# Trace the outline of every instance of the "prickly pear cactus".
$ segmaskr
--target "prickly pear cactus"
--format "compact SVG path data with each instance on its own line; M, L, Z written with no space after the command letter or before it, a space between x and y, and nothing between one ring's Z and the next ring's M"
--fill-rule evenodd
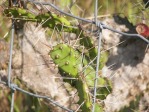
M83 50L78 49L74 48L71 46L66 44L60 43L54 46L52 50L49 53L50 57L52 58L54 63L57 65L62 76L66 76L75 78L78 80L72 80L70 78L68 82L68 80L64 80L64 81L69 83L77 89L79 98L78 104L82 104L83 101L85 103L81 106L81 110L84 112L90 112L91 110L91 104L92 104L90 92L92 92L93 85L94 85L95 73L96 65L96 61L95 57L97 56L97 49L94 44L91 37L87 36L84 35L84 31L83 33L80 28L74 27L71 24L66 18L49 12L42 14L36 15L24 9L20 8L10 8L4 10L4 15L8 17L13 17L18 20L19 19L25 21L30 21L40 23L44 27L50 28L50 29L54 30L55 26L60 32L62 31L70 33L75 33L80 39L79 43L80 45L78 46L83 46L87 52L82 55ZM99 86L97 92L99 94L103 94L103 96L96 96L101 100L103 100L109 93L104 85L109 85L109 81L106 79L99 76L98 83ZM108 58L108 52L103 52L105 53L101 53L100 64L99 69L101 70L105 64ZM99 104L96 103L95 109L97 112L101 112L103 111L103 107ZM92 64L89 64L91 60L92 60L95 59ZM108 89L111 90L111 88ZM100 71L99 74L100 76Z
M57 27L59 31L71 32L72 33L77 33L79 30L73 27L72 26L68 20L64 17L60 16L50 12L47 12L43 14L36 15L30 12L25 9L21 8L8 8L10 9L5 9L4 11L4 15L8 17L12 17L16 19L17 20L31 21L34 22L42 23L43 28L44 27L47 27L53 29L56 27Z
M73 87L74 85L77 90L78 90L78 94L80 98L80 99L78 103L80 104L85 101L85 102L81 109L84 111L88 112L91 105L90 97L89 96L87 92L88 88L86 84L87 83L83 81L79 76L79 72L80 72L82 68L81 61L81 57L78 51L77 51L70 46L66 44L59 44L55 46L54 45L53 50L51 50L49 54L55 63L56 64L57 64L59 69L62 75L63 74L68 75L70 77L76 77L79 79L74 81L73 82Z
M85 104L81 107L82 111L89 112L90 112L91 105L92 101L90 100L91 96L87 93L89 92L89 87L93 87L94 83L95 75L95 69L90 65L88 65L88 62L86 58L85 57L83 58L81 57L81 53L77 52L79 51L70 46L66 44L62 44L62 43L53 47L49 54L53 60L55 64L57 64L60 71L63 76L64 74L70 77L74 77L78 78L78 80L74 80L68 82L77 89L78 93L78 95L80 99L78 103L81 104L82 104L83 101L84 103ZM98 88L99 95L101 93L106 95L103 97L97 97L101 99L102 99L106 98L105 97L108 93L106 90L106 88ZM103 78L99 78L98 84L102 86L107 84L107 80L106 80ZM99 110L99 109L102 110L102 108L101 106L96 104L96 109ZM101 55L101 59L103 59L99 62L105 62L106 58L105 60L104 53L103 58ZM85 69L82 67L86 67ZM101 91L99 91L99 90L103 90Z

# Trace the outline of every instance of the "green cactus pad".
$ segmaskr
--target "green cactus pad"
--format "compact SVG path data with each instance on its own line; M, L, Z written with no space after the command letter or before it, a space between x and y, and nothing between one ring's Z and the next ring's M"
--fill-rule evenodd
M5 9L4 12L5 15L9 17L13 16L15 18L20 19L24 20L22 19L33 21L38 21L34 18L37 17L33 14L24 9L20 8L8 8L10 9Z
M42 23L43 28L44 27L47 27L53 29L56 27L57 27L59 31L63 31L68 32L75 33L79 31L78 29L73 27L71 24L65 17L54 14L50 12L47 12L43 14L36 15L32 13L25 9L21 8L9 8L4 10L4 15L8 17L13 17L18 20L25 20L35 22Z
M104 52L102 52L100 56L100 60L99 67L100 70L104 67L108 59L109 55L110 54L106 51Z
M78 80L77 81L75 86L78 92L78 94L79 98L80 98L78 103L81 104L84 102L85 103L81 106L82 112L90 112L91 105L91 101L89 93L88 86L86 84L86 82L85 82L80 79Z
M103 107L99 104L95 103L95 112L104 112Z
M52 29L55 29L53 28L57 27L59 31L72 32L74 33L78 31L78 29L72 27L70 23L65 17L59 16L50 12L46 12L48 13L41 14L37 16L36 15L36 20L37 18L38 22L43 22L43 26L42 24L43 27L48 27Z
M84 47L88 50L88 54L87 54L89 58L89 59L93 60L97 55L97 49L95 48L93 40L90 38L92 37L86 36L82 34L81 36L84 37L80 39L80 44L84 46L86 46ZM96 63L96 60L93 62Z
M49 53L55 64L57 64L60 70L61 70L68 75L72 77L78 77L79 69L81 66L81 59L78 52L68 45L66 44L59 44L55 46L54 45L53 50L49 51L51 52Z

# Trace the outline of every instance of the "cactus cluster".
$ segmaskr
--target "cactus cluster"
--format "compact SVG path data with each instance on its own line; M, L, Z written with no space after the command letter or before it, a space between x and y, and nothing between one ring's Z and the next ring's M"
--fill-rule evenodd
M87 92L86 92L88 88L87 89L87 85L86 82L82 80L82 79L79 75L81 71L82 67L82 65L81 60L82 60L80 55L79 52L70 46L66 44L59 44L55 46L54 45L53 50L51 50L49 54L50 56L53 60L55 64L57 64L60 71L62 75L66 75L70 77L74 77L78 78L77 80L73 81L71 81L71 85L73 82L73 86L78 90L78 94L80 98L79 102L77 103L81 104L84 100L85 102L83 106L82 105L82 110L87 111L85 112L89 111L89 109L91 105L90 98Z
M47 27L51 29L54 29L54 27L57 27L59 31L62 31L70 33L76 33L74 34L79 35L80 39L79 44L84 47L87 52L88 53L83 53L84 56L82 56L82 50L66 44L62 43L56 44L58 45L53 46L53 48L49 53L50 57L54 60L53 61L58 67L61 75L64 76L76 78L76 80L63 80L69 83L74 87L77 89L79 98L78 104L82 104L83 101L85 103L81 106L81 110L84 112L90 112L92 103L91 96L89 93L90 91L92 94L92 88L94 84L96 65L96 60L91 64L89 64L91 60L93 60L97 55L97 49L94 44L91 37L87 36L84 35L84 31L83 33L80 28L74 28L66 18L60 16L49 12L42 14L36 15L25 10L26 9L16 8L10 8L4 10L4 14L9 17L12 16L16 19L20 19L29 21L42 23L42 27ZM103 86L108 84L109 86L109 82L106 78L99 77L98 81L98 85L103 87L98 87L98 94L102 94L105 96L98 96L96 97L102 100L109 94L109 91L105 91L108 89ZM105 53L101 53L100 64L99 70L100 69L102 69L108 58L108 52L103 52ZM96 103L95 110L98 112L102 112L103 110L102 106L100 104Z
M9 8L4 10L4 15L8 17L12 17L17 20L31 21L34 22L42 23L43 28L44 27L47 27L53 29L55 28L53 27L57 27L59 31L62 31L74 33L78 32L78 29L74 28L66 18L59 15L53 14L55 13L47 12L42 14L42 13L37 15L26 10L26 9L21 8L17 8L13 7L15 8Z
M92 104L91 97L89 94L90 89L88 88L93 87L94 83L95 75L95 70L93 66L89 65L87 60L84 56L84 58L81 57L81 53L76 49L71 46L68 45L63 43L60 43L53 47L49 54L50 56L53 60L56 65L58 65L59 70L61 74L61 75L69 77L74 77L78 79L74 80L69 79L69 81L63 80L67 82L68 82L77 89L78 93L78 95L80 99L78 103L78 104L82 104L83 101L84 103L85 104L81 107L82 111L89 112L91 108L91 102ZM98 98L103 99L105 98L107 94L109 94L105 87L101 87L97 89L99 94L103 94L105 96L97 96ZM100 77L98 83L99 85L104 86L102 85L107 85L107 80L103 78ZM102 109L101 105L97 104L96 105L96 109L99 110L99 109L102 110ZM103 60L99 61L101 62L104 60L102 56L101 58ZM83 67L86 67L84 71Z

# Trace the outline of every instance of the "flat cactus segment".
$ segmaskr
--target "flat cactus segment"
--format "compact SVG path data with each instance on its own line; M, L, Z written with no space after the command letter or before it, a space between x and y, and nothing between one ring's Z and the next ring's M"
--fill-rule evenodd
M101 99L102 100L106 99L107 96L111 93L112 89L112 82L106 78L99 78L99 82L98 85L99 87L97 89L97 98Z
M101 52L100 58L99 69L101 70L105 65L108 60L109 54L106 50L105 52Z
M89 67L85 69L84 73L85 75L85 79L88 86L92 86L93 88L95 76L95 69L93 67L89 66Z
M74 28L71 24L65 17L51 13L52 12L47 12L42 14L36 15L32 13L25 9L21 8L9 8L4 10L4 15L8 17L13 17L18 20L25 20L34 22L38 22L41 23L42 21L42 26L45 27L47 27L53 29L56 27L57 27L59 31L63 31L68 32L75 33L79 32L79 29L78 28Z
M81 45L85 46L86 49L90 49L88 51L89 57L91 60L95 58L97 55L97 49L95 48L93 40L92 41L91 37L87 36L84 36L82 33L82 37L84 38L81 38L80 43ZM96 63L96 60L93 62Z
M20 19L24 19L32 21L38 21L34 18L37 17L33 14L24 9L20 8L8 8L10 9L5 9L4 12L5 15L9 17L13 16L15 18Z
M87 84L89 87L93 87L94 86L95 74L96 72L92 66L88 66L90 67L86 68L85 72L84 70L85 77ZM105 85L106 84L106 80L103 78L99 77L98 80L98 85Z
M64 17L56 15L57 14L53 14L50 12L46 12L48 13L41 14L36 16L37 21L42 22L43 22L43 26L42 24L43 27L48 27L52 29L55 29L53 28L57 27L59 31L71 32L75 33L79 30L77 29L72 27L70 22Z
M59 16L55 14L52 14L50 13L53 18L54 18L57 23L59 23L69 26L71 25L69 21L64 17Z
M95 112L104 112L103 107L99 104L96 103L95 106Z
M88 51L89 52L85 55L90 59L89 61L94 59L97 55L97 48L96 48L94 43L92 39L91 38L91 37L86 36L85 38L83 34L82 36L84 37L80 39L80 44L84 46L85 46L85 47ZM108 59L108 54L109 56L108 52L104 51L106 52L101 53L100 58L99 69L101 70L104 66ZM93 63L96 64L96 60L95 59Z
M82 112L90 112L91 110L90 111L91 105L91 99L90 99L88 87L87 88L86 82L85 82L80 79L78 80L77 81L75 86L78 92L78 94L79 98L80 98L78 103L81 105L84 101L84 104L81 106Z
M53 50L49 51L51 52L49 53L55 64L57 64L60 70L61 70L68 75L70 75L72 77L78 77L79 68L81 67L81 59L78 52L68 45L66 44L59 44L55 46L54 45Z

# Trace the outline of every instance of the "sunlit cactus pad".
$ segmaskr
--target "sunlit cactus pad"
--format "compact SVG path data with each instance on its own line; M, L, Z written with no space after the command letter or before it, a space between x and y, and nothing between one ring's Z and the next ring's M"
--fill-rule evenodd
M54 62L54 63L58 65L59 69L68 75L70 75L72 77L78 77L79 70L81 66L81 57L77 51L75 50L70 46L66 44L59 44L55 46L54 45L53 50L49 51L51 52L49 53Z

